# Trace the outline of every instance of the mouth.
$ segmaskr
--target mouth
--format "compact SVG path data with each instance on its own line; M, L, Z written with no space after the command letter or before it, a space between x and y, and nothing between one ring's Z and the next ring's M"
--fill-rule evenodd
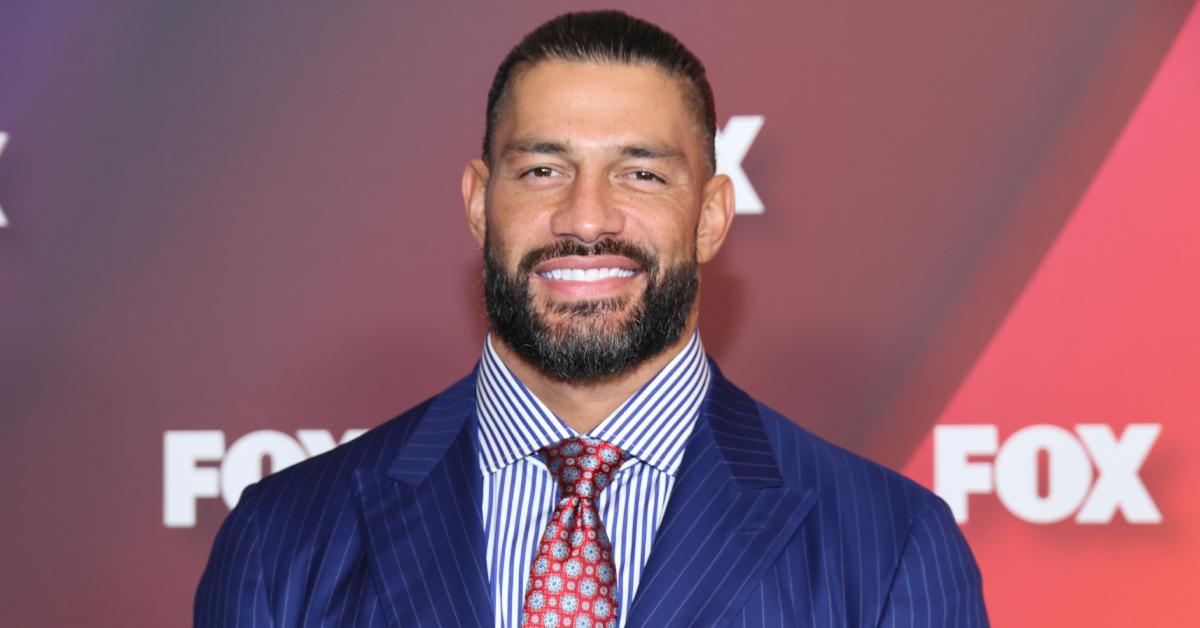
M644 274L642 267L634 261L624 256L612 255L598 256L570 256L554 258L537 265L532 269L531 274L543 282L555 292L571 297L591 297L595 298L611 296L635 281L638 276Z

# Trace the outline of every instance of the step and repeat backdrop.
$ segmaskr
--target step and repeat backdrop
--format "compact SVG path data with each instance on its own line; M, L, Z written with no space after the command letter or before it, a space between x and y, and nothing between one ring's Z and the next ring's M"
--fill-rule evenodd
M723 254L704 270L701 325L706 346L732 380L811 430L926 484L950 504L979 561L996 626L1200 626L1200 498L1200 12L1191 0L1030 0L990 3L934 2L671 2L616 5L676 32L706 62L718 101L720 169L736 180L740 213ZM457 185L464 163L479 152L486 92L497 63L523 33L576 3L176 3L126 0L115 2L6 3L0 10L0 542L0 624L7 626L183 626L216 530L244 487L265 474L336 446L437 392L473 367L484 336L479 257L466 228Z

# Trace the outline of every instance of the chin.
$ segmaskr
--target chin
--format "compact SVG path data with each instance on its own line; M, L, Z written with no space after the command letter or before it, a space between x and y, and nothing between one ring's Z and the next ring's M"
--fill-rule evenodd
M629 323L634 317L641 300L632 296L614 296L616 297L567 299L545 298L539 299L535 312L536 316L548 326L554 328L566 326L581 326L589 328L606 327L616 328Z

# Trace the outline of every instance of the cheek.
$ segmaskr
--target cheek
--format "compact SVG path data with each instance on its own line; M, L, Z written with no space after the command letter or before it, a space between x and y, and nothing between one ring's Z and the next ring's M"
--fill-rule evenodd
M553 244L553 238L536 237L538 232L527 223L516 221L506 222L500 224L490 223L486 235L487 244L490 248L493 258L511 273L516 273L523 258L533 250Z
M531 220L561 204L565 197L565 189L559 188L552 189L548 188L543 189L522 185L518 182L502 178L495 182L486 201L487 211L495 217L505 220Z
M502 266L507 272L512 273L516 270L519 264L522 250L508 239L501 234L494 230L489 230L487 234L487 244L492 258Z
M626 237L632 241L639 241L653 249L655 254L664 258L688 257L692 255L696 242L696 235L699 218L699 201L690 190L678 190L671 194L665 194L648 201L644 199L630 199L629 208L626 214Z
M528 195L498 194L489 202L486 212L486 229L488 237L503 242L506 247L519 250L523 243L534 242L545 239L550 232L549 226L550 212L544 208L545 203Z
M492 205L487 208L486 219L486 236L499 250L507 252L519 248L521 240L527 230L519 228L523 218L511 208L505 205Z
M670 265L683 261L690 261L695 257L696 241L696 235L695 226L687 224L681 221L664 221L654 224L646 224L643 238L651 252L665 265Z

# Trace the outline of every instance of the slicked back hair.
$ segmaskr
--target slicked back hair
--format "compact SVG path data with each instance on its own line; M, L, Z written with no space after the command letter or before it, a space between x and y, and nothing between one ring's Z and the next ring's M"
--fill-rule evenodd
M715 145L716 121L714 97L703 65L696 56L671 34L651 23L616 10L565 13L543 24L525 36L508 54L498 68L488 95L482 159L490 165L493 134L511 81L519 72L540 62L553 59L571 62L611 63L627 65L652 64L684 83L686 100L705 136L709 166L715 172Z

